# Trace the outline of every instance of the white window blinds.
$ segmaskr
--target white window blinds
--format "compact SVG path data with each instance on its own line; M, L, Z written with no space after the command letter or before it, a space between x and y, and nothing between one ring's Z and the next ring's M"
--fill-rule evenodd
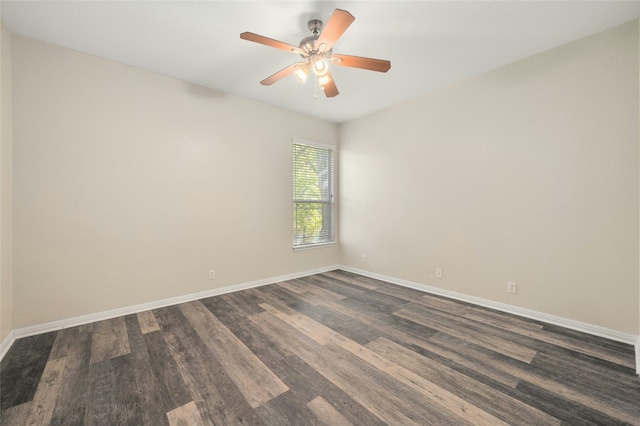
M302 143L296 141L293 145L293 171L294 191L293 195L294 221L294 248L334 242L334 148L311 144L306 142Z

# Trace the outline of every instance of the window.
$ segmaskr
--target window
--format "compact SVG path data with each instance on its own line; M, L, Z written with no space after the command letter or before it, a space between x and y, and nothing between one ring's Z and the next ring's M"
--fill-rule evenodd
M334 147L313 143L295 140L293 146L293 173L294 189L293 193L294 241L294 249L335 242L334 221L335 210L334 205Z

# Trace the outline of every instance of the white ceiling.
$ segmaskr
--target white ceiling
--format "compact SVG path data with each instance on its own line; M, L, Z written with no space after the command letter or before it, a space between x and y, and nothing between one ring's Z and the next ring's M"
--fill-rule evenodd
M452 83L638 18L640 14L640 1L491 1L138 1L1 1L1 18L11 32L76 50L207 87L339 123L349 120L423 94ZM300 58L296 54L241 40L238 34L249 31L295 45L308 34L307 21L315 17L326 22L335 8L346 9L357 19L334 46L333 52L391 60L391 70L385 74L333 65L332 72L341 94L328 100L321 94L315 99L312 79L302 86L292 75L271 86L262 86L258 82Z

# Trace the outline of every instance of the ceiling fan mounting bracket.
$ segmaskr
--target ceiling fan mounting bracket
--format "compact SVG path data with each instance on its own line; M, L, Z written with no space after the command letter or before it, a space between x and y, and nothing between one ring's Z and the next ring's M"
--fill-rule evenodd
M308 21L308 28L311 33L315 36L318 37L321 32L323 27L323 23L321 20L315 19L311 19L313 20Z

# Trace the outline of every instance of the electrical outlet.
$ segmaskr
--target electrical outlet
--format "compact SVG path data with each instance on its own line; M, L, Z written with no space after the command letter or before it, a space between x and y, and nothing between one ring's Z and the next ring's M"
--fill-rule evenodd
M367 263L367 256L363 254L362 256L361 254L361 262L363 263Z
M515 282L508 282L507 285L507 292L512 293L516 293L517 291L517 287Z
M215 279L215 270L213 269L211 270L209 270L208 279L211 280Z
M442 277L442 269L438 268L436 268L435 273L436 278L437 278L441 279Z

